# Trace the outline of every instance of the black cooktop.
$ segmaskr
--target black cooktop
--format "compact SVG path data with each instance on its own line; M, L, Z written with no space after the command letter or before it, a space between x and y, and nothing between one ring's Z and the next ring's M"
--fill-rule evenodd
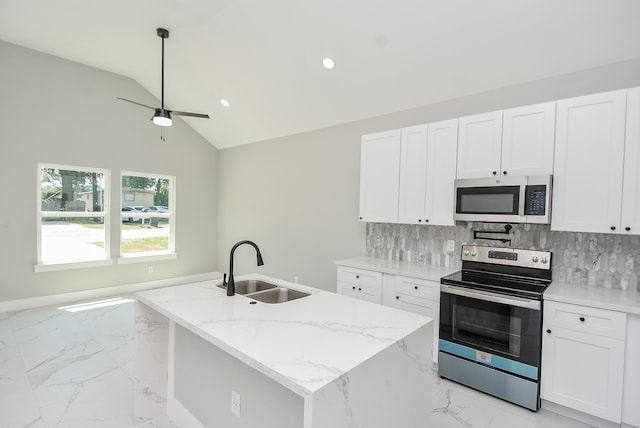
M538 300L542 300L543 293L550 284L550 280L545 278L537 278L492 272L487 272L464 269L441 278L441 284L453 285L466 288L484 290L507 295L524 297Z

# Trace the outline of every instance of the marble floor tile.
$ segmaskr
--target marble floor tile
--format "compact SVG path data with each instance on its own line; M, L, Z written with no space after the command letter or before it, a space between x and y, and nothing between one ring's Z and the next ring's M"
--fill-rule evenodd
M152 419L136 426L133 419L133 350L135 303L127 303L115 306L71 313L52 307L39 308L9 313L0 313L0 428L179 428L166 416ZM533 412L439 377L434 372L432 427L444 428L594 428L544 410Z

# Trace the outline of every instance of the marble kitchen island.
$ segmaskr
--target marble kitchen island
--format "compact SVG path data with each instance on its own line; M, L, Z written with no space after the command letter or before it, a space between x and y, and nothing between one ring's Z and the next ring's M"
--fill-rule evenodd
M134 412L138 424L165 413L180 427L347 428L428 427L431 412L432 320L422 316L259 275L243 275L235 280L258 279L310 293L307 297L278 304L254 303L246 296L237 295L230 297L213 280L137 293L134 359ZM240 395L239 417L232 412L232 391Z

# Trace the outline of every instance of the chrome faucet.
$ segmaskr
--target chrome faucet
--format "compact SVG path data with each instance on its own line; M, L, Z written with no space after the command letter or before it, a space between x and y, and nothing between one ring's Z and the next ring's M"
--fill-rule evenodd
M226 281L226 274L224 275L223 284L226 288L227 292L227 296L231 296L235 295L235 284L233 272L234 256L234 252L239 246L244 244L248 244L254 247L256 251L257 257L257 265L260 266L264 265L261 253L258 247L254 242L248 240L244 240L236 243L232 248L230 254L229 281Z

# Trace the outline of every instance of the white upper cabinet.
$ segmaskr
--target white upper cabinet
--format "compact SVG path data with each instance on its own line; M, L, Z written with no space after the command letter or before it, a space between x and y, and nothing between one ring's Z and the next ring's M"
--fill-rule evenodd
M623 185L623 164L625 144L626 90L616 91L568 99L558 101L554 169L554 183L551 230L559 230L585 232L616 233L620 231ZM634 163L633 169L637 169L637 153ZM637 206L634 196L633 204Z
M457 142L458 136L458 119L429 123L428 135L427 176L425 210L425 219L431 224L451 226L456 225L453 218L454 206L454 182L456 175Z
M460 118L460 131L458 147L458 178L482 178L498 176L548 175L552 174L555 124L555 101Z
M457 138L457 119L433 123L402 129L400 172L399 209L399 223L410 224L453 225L453 189L456 166Z
M362 136L361 147L360 203L359 216L361 221L372 222L394 223L398 222L398 202L401 129Z
M627 112L624 160L623 191L622 208L620 230L621 233L635 234L640 234L640 88L632 88L627 93Z
M553 173L553 165L555 130L556 101L510 109L503 112L503 135L501 161L501 174L514 176L548 175Z
M428 152L428 125L425 124L402 129L400 167L399 210L399 214L398 219L400 223L416 223L420 224L424 222L425 201L426 193L427 154Z
M476 178L491 177L497 175L500 170L501 147L502 141L502 111L492 112L459 118L458 150L457 163L457 178Z

